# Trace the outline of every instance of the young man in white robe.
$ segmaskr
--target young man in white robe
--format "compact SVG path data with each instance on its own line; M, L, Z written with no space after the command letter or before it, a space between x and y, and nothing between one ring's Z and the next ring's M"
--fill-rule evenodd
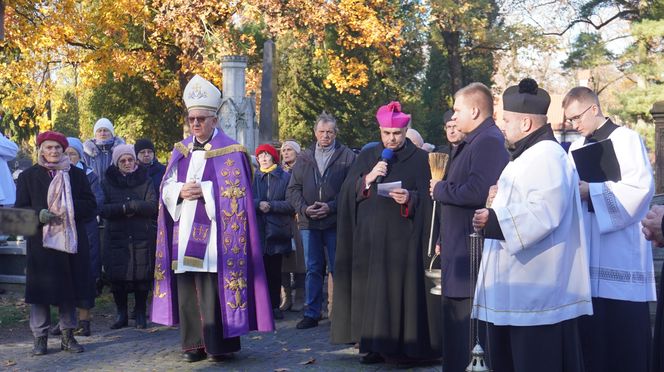
M586 371L593 372L630 371L637 372L649 370L651 335L651 328L648 301L656 301L655 282L651 246L641 232L640 221L646 216L654 191L653 175L645 146L637 133L627 128L618 126L603 115L597 95L587 87L576 87L569 91L563 101L564 117L584 137L571 144L570 153L591 143L608 139L612 142L620 168L620 180L594 183L580 182L579 187L582 202L585 227L589 239L591 284L594 316L584 317L580 322Z
M475 293L472 317L488 323L488 343L483 345L489 356L488 365L493 371L542 372L583 371L583 365L577 317L592 313L586 242L584 234L578 186L578 177L564 150L556 140L546 116L550 101L550 96L531 79L523 79L519 85L508 88L503 95L504 117L498 125L505 137L512 158L500 176L491 207L477 210L473 219L473 227L478 231L484 230L485 240Z

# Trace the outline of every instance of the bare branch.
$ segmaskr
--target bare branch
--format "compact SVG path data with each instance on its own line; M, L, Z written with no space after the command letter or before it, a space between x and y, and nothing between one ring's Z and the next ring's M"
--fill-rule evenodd
M568 31L575 25L579 23L585 23L590 25L598 30L607 25L616 19L624 17L630 15L639 13L635 10L622 10L606 20L606 21L596 24L589 18L579 18L572 21L563 31L559 32L550 32L541 34L544 36L562 36Z

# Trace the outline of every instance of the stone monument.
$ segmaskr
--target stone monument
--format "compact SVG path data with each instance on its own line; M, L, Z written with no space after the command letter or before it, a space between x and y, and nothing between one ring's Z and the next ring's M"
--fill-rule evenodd
M245 72L247 65L248 58L245 56L223 56L221 63L223 79L222 102L219 113L219 126L225 133L247 148L249 153L253 153L257 145L258 130L255 120L255 110L256 106L254 92L246 97L245 88Z
M264 44L263 55L263 65L261 91L260 116L259 133L259 139L260 143L271 143L278 138L278 133L277 88L277 64L275 43L271 40L267 40Z

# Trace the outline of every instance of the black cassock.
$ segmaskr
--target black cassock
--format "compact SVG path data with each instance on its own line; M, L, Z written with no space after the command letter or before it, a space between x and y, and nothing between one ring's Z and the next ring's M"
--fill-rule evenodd
M440 332L438 328L440 313L440 298L428 294L424 273L426 251L432 204L429 194L430 172L427 153L417 148L409 141L395 153L388 166L388 172L382 183L401 181L402 187L410 191L410 199L407 207L397 204L391 197L378 196L375 183L365 193L364 176L370 172L379 160L384 147L380 144L361 153L350 170L338 198L337 244L334 279L335 284L334 303L332 318L331 339L333 343L360 343L360 352L378 352L388 357L426 359L440 357Z

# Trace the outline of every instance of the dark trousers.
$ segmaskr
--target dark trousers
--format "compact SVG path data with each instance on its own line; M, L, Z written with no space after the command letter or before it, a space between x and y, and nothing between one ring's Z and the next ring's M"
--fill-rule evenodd
M493 372L584 372L579 332L576 318L556 324L537 326L497 326L489 324L489 340L484 348L489 357L487 363Z
M587 372L644 372L649 371L652 338L650 322L649 306L647 302L637 302L616 300L592 297L594 315L579 317L579 327L581 335L585 368Z
M47 336L51 323L50 305L46 304L31 304L29 316L29 324L34 337ZM77 326L76 314L74 302L63 303L59 305L59 326L60 330L73 329Z
M470 317L470 313L472 302L472 298L453 298L442 296L442 343L443 371L449 371L454 372L459 371L464 372L470 361L470 352L474 346L476 330L478 331L481 345L485 347L486 326L484 322L476 321L471 322ZM471 324L473 328L471 331Z
M180 274L176 274L177 280L181 343L184 351L203 349L210 355L220 355L240 351L240 337L223 338L223 324L219 302L217 273L188 272Z
M281 271L282 259L282 254L268 255L264 253L263 258L271 304L273 309L278 308L280 304Z

